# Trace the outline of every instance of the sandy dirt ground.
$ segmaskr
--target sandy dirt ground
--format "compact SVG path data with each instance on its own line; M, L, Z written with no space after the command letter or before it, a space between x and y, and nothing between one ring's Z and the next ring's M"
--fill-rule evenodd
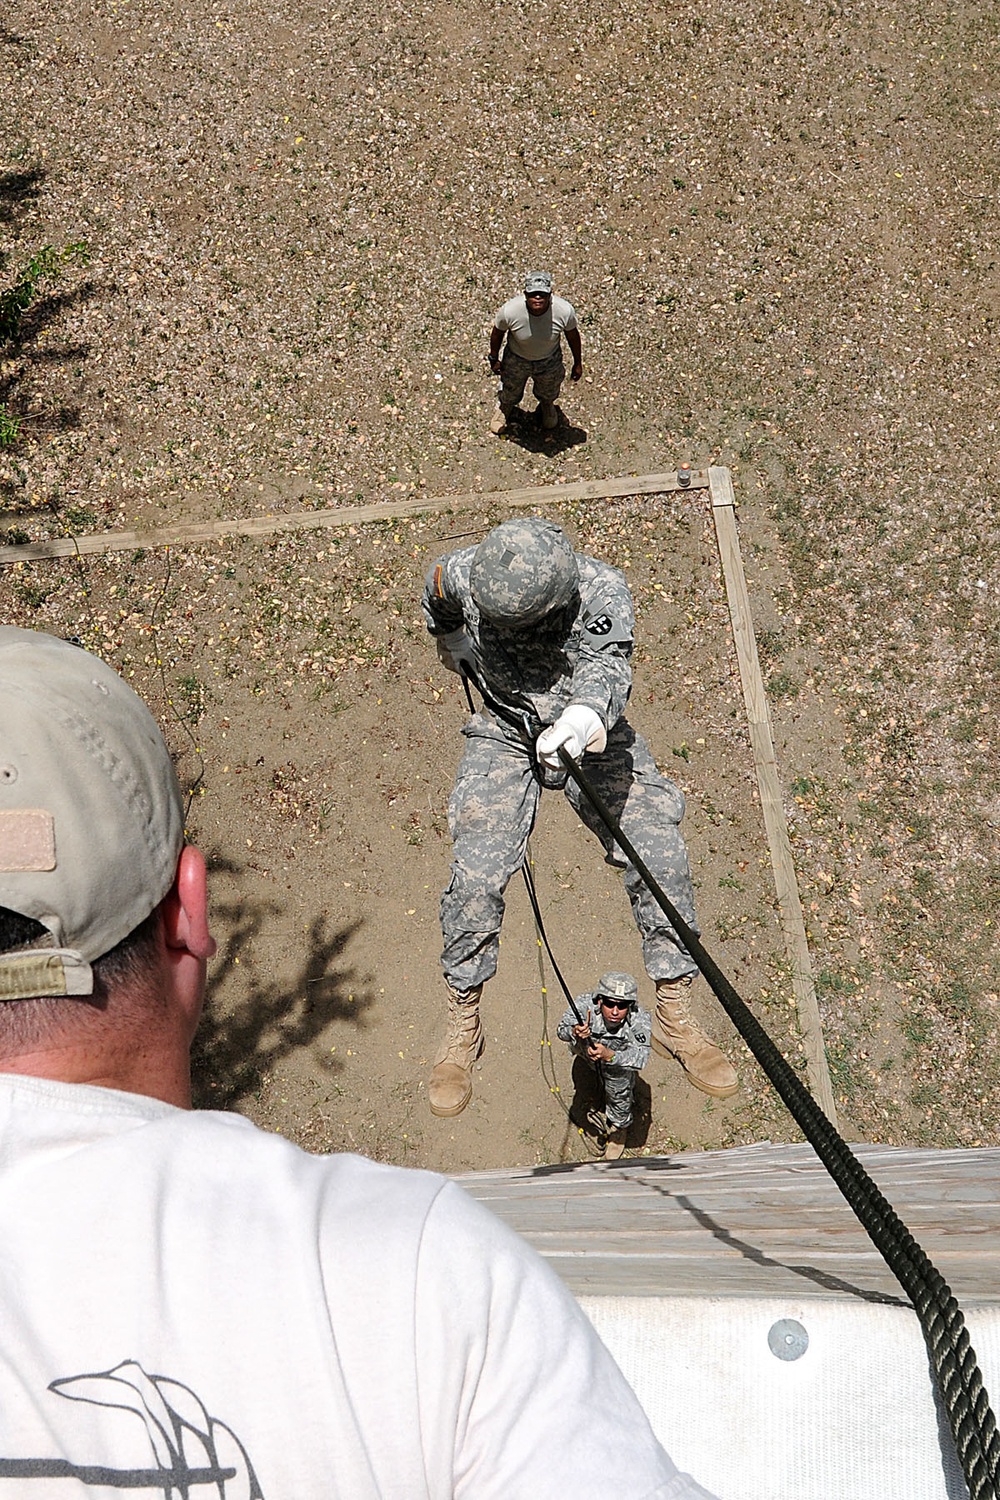
M425 1083L442 1016L437 900L448 874L447 800L467 711L460 685L441 670L417 627L388 673L330 713L327 698L308 705L292 690L230 719L224 744L207 714L198 731L205 758L231 757L230 770L198 799L194 826L220 866L215 885L228 928L225 954L216 975L218 1019L208 1036L209 1088L318 1147L343 1144L449 1169L575 1159L594 1149L565 1113L573 1098L568 1053L553 1034L565 1001L539 942L524 885L513 881L498 974L483 998L488 1040L470 1109L459 1120L434 1120L425 1105ZM755 993L782 990L780 946L744 723L706 500L701 495L672 502L660 498L616 507L639 541L636 571L646 584L633 715L689 798L686 829L697 874L701 918L732 978ZM533 873L553 954L575 995L611 967L640 973L646 1005L653 1000L620 878L559 793L546 794L532 844ZM633 1148L659 1151L755 1135L763 1092L748 1059L745 1095L721 1105L690 1089L676 1066L655 1060L646 1071L653 1117L634 1132ZM457 521L427 522L395 573L415 597L424 569L453 528L467 532L477 519L464 513ZM692 663L677 703L673 654L676 603L687 599L691 634L702 638L707 681ZM698 999L712 1031L733 1038L704 985ZM230 828L256 825L252 850L234 852ZM786 1042L792 1031L786 1014L779 1021Z
M467 511L388 524L346 536L245 542L175 556L144 608L114 609L133 594L144 571L120 555L89 567L85 613L93 628L124 628L137 683L164 723L192 798L188 829L210 857L219 952L196 1066L200 1104L238 1109L318 1150L352 1145L376 1156L452 1170L583 1158L597 1149L581 1097L576 1100L567 1050L553 1035L565 1001L539 940L523 883L512 883L498 976L486 990L487 1054L477 1071L473 1105L457 1120L434 1120L424 1098L429 1062L444 1017L437 904L448 869L447 802L468 709L457 679L441 670L416 608L423 575L437 555L487 530L497 517ZM597 537L629 571L640 621L631 716L688 799L685 823L706 943L791 1056L798 1057L797 1037L707 491L602 503L598 521L556 510L582 550ZM533 872L552 953L575 995L611 967L638 972L646 1005L653 1000L620 878L559 793L548 793L532 843ZM695 1006L741 1066L745 1088L724 1104L697 1093L673 1063L651 1059L631 1149L652 1152L713 1146L789 1132L781 1110L703 983ZM787 769L835 779L823 696L810 692L780 745ZM290 650L284 613L266 602L293 593L313 655Z
M0 292L22 286L42 245L68 251L0 342L0 516L7 541L511 487L722 462L734 470L744 551L838 1106L848 1135L941 1146L1000 1140L1000 1026L996 985L997 705L997 19L988 4L595 5L589 0L538 8L383 0L363 16L313 3L185 6L170 0L13 1L0 28L6 86L0 98ZM473 509L354 529L11 567L0 574L3 618L77 636L127 673L155 707L193 794L189 828L211 855L220 946L198 1066L199 1102L239 1109L317 1149L354 1145L387 1159L454 1169L573 1158L593 1148L566 1119L570 1070L551 1034L562 1002L547 968L548 1017L524 889L512 885L499 974L486 995L489 1044L471 1108L457 1121L432 1120L422 1094L442 1011L436 909L448 862L446 797L460 751L461 690L437 668L415 607L426 564L503 517ZM632 717L688 798L687 830L705 939L792 1059L800 1059L707 500L693 494L556 507L579 546L627 570L640 616ZM484 359L491 314L537 264L581 312L586 375L561 398L566 424L550 446L528 425L501 442L486 432L494 398ZM532 851L552 947L574 989L639 957L620 880L557 796L546 798ZM649 1065L650 1116L633 1149L659 1151L795 1134L701 987L705 1021L741 1062L742 1092L722 1105L694 1093L671 1064Z

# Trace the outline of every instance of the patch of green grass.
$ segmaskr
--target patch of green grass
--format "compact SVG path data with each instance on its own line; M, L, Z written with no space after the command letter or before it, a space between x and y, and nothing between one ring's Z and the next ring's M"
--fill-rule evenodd
M933 832L933 823L931 817L925 813L917 812L911 814L907 826L907 831L910 836L908 843L917 843L926 842L930 839Z
M836 1039L827 1043L825 1048L831 1083L835 1094L839 1097L849 1099L856 1090L857 1084L854 1069L856 1052L853 1043L847 1039Z
M847 975L828 968L823 968L815 975L815 989L818 997L837 995L842 996L853 996L858 992L860 985L858 978L852 975Z
M775 700L786 699L794 699L800 693L800 685L793 674L785 670L780 670L771 674L766 681L766 688L769 695Z
M14 448L19 440L21 428L19 419L10 413L6 405L0 405L0 449Z
M85 242L77 241L60 248L47 244L21 266L12 285L0 293L0 342L14 342L19 336L24 315L40 296L40 289L45 282L57 279L67 265L85 266L89 261L89 251Z
M901 1018L901 1026L903 1033L907 1040L915 1050L922 1050L930 1042L933 1032L933 1028L930 1020L924 1013L906 1009Z
M14 592L18 600L29 609L38 610L42 608L57 588L58 584L34 583L24 577L17 579L14 585Z
M205 714L207 699L207 689L197 676L191 674L178 679L178 689L184 704L182 716L192 724L197 724Z
M949 737L960 743L971 743L978 737L982 720L978 715L961 715L947 731Z
M81 530L95 523L97 519L97 513L89 507L83 506L67 508L62 514L62 518L67 526L72 531Z
M783 636L779 631L771 629L763 629L757 635L758 656L765 665L771 665L782 655L784 648Z

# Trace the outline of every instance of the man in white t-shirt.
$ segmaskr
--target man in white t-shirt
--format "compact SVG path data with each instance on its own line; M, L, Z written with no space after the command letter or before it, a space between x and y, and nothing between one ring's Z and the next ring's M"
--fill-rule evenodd
M552 295L552 277L546 272L532 272L526 277L523 295L510 299L497 312L491 334L489 361L491 370L501 378L498 409L489 428L495 435L502 432L523 395L528 381L532 382L543 429L550 432L558 426L559 416L555 405L565 374L561 341L565 337L573 357L571 379L578 381L582 375L582 343L574 308L567 300ZM499 353L506 337L502 360Z
M221 1500L517 1500L603 1500L607 1493L644 1500L687 1500L705 1493L670 1463L613 1361L562 1284L513 1233L446 1179L344 1156L313 1157L235 1115L191 1111L189 1056L212 954L204 858L184 840L184 805L168 752L150 712L107 664L51 635L1 627L0 643L0 1495L110 1499L124 1490ZM599 1416L597 1437L580 1431L580 1393Z

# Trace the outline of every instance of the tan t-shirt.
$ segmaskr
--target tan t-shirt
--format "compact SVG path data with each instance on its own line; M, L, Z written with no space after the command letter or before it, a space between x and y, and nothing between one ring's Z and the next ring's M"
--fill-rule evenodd
M522 294L511 299L500 308L495 317L495 328L508 334L508 346L523 359L542 360L554 353L564 333L575 330L578 326L575 311L569 301L553 295L545 313L539 316L530 316L525 298Z

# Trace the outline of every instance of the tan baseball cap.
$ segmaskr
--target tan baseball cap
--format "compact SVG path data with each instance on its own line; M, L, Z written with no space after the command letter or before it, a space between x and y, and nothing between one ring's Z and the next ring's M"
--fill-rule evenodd
M92 962L112 949L153 911L173 884L183 840L184 806L176 774L160 730L145 704L106 663L75 645L40 632L0 626L0 906L41 922L51 935L52 944L0 955L0 999L93 993Z

